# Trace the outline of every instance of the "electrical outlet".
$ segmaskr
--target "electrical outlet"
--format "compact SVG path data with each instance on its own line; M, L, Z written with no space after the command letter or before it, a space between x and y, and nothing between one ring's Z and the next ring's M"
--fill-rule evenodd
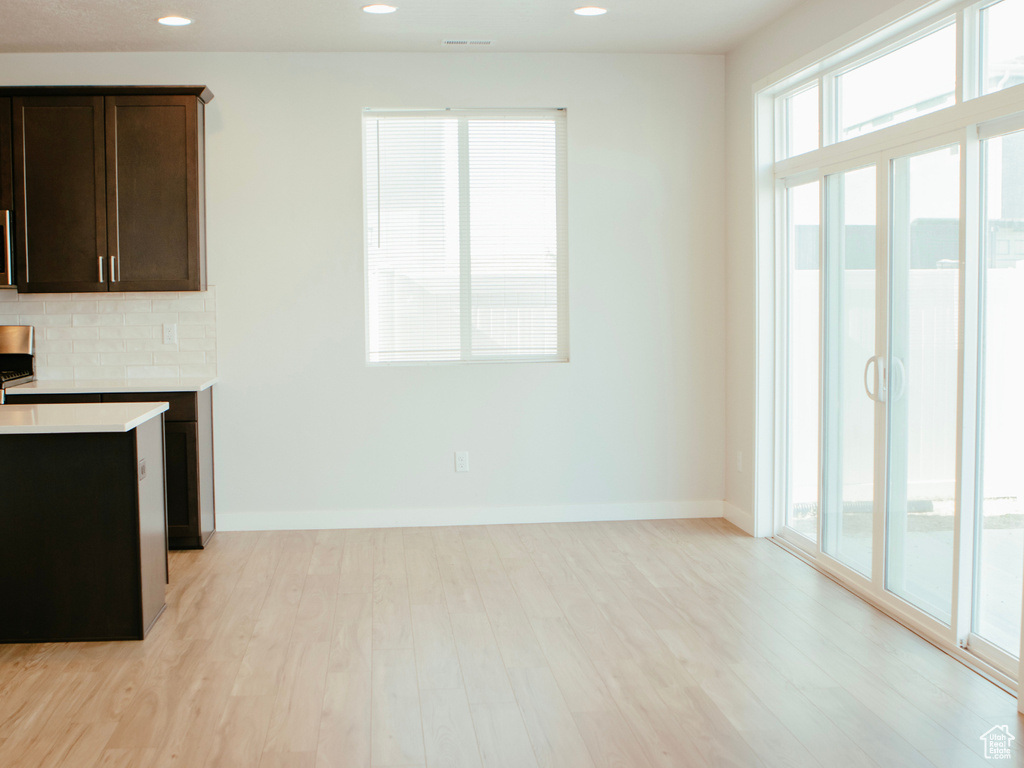
M177 329L176 324L172 323L165 323L163 326L163 344L178 344Z
M468 472L470 468L469 465L469 451L455 451L455 472Z
M743 473L743 451L737 451L737 472Z
M147 476L147 468L146 461L144 458L139 461L139 480L145 480Z

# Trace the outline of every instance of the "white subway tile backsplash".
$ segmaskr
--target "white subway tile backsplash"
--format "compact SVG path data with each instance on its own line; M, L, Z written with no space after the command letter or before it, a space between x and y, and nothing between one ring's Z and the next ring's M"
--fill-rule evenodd
M150 300L144 300L127 298L119 304L120 310L126 313L131 312L137 313L156 311L153 306L154 302Z
M125 352L125 342L117 340L84 340L80 341L74 341L74 351L80 353L100 353Z
M214 339L200 338L190 338L180 337L180 333L178 346L181 352L196 350L208 351L216 349L216 343Z
M36 357L37 377L42 380L171 378L216 375L216 293L212 287L204 292L37 294L19 294L14 291L0 291L0 324L23 324L36 326ZM162 326L166 323L178 324L179 344L164 345L162 341Z
M145 352L112 352L100 354L100 364L103 365L145 366L154 364L154 354Z
M19 314L20 324L32 325L37 328L49 326L64 326L71 325L71 321L74 316L70 314L51 315L39 314ZM42 305L36 305L31 308L35 311L42 310Z
M204 299L199 298L197 299L186 299L153 301L152 312L201 312L206 310L206 303Z
M100 338L100 329L93 327L47 327L43 335L45 339L52 340L59 340L66 339L75 340L96 339ZM37 345L39 342L40 334L36 333Z
M37 364L37 378L43 380L69 380L74 378L75 367L59 367Z
M190 352L159 352L153 353L153 364L158 365L169 365L204 364L206 361L204 352L200 351L194 351Z
M178 313L178 322L182 324L203 325L207 325L215 322L215 312L210 312L203 311L199 312L182 312Z
M119 326L124 324L124 316L121 314L115 314L81 314L73 315L73 325L78 326Z
M206 336L206 330L204 326L183 325L178 327L178 335L179 341L186 339L204 339Z
M166 300L173 300L184 297L185 298L195 296L204 295L198 292L148 292L143 294L119 294L123 297L138 299L147 299L151 301Z
M125 367L121 366L76 366L73 370L75 379L84 380L109 379L122 379L127 378L125 374Z
M161 325L167 323L175 323L179 322L179 315L175 313L127 313L123 315L125 326L144 325Z
M216 364L207 364L205 365L180 365L180 376L185 377L212 377L217 375Z
M45 312L48 314L78 314L95 313L97 310L97 301L86 302L66 301L47 301L45 304Z
M160 335L161 330L159 326L111 326L98 328L98 338L105 339L151 339Z
M192 376L196 374L184 373L184 369L192 366L177 366L171 365L165 366L147 365L145 366L128 366L126 378L135 379L158 378L164 378L182 376Z
M47 349L49 354L69 354L76 351L73 347L74 342L70 340L52 340L47 342Z
M40 354L37 349L37 357L41 358L37 361L49 365L62 367L93 366L101 364L100 353L58 354Z
M130 352L155 352L174 351L177 346L164 344L161 338L151 338L149 339L125 340L125 351Z
M152 311L152 302L147 300L117 300L119 301L101 302L98 307L98 312L107 314L114 313L122 314L129 312L148 312Z

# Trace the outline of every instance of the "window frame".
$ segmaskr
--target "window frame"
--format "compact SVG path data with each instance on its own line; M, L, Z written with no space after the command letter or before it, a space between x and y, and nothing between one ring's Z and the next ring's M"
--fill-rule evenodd
M570 363L569 342L569 294L567 109L563 107L545 108L407 108L363 108L361 117L362 155L364 321L364 362L367 367L457 365L535 363ZM551 354L514 354L490 355L474 353L472 347L472 257L466 241L471 237L471 223L460 222L459 274L460 354L457 359L422 359L372 360L370 340L370 255L368 217L370 212L366 183L366 120L383 117L412 118L456 118L460 120L460 133L465 122L474 119L493 119L528 120L532 118L551 120L555 123L555 148L556 290L556 351ZM459 206L469 208L464 199L469 195L467 158L464 154L460 136Z

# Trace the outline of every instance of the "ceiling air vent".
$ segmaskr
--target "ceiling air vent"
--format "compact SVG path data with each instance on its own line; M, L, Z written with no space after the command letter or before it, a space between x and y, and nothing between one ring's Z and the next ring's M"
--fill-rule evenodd
M442 41L442 45L447 46L463 46L467 47L482 46L490 46L493 41L489 40L477 40L455 39L447 39Z

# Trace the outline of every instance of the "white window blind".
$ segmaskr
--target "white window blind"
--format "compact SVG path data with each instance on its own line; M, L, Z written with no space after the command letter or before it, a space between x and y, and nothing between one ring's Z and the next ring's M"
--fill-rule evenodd
M456 110L364 113L364 164L367 348L368 363L527 361L563 361L568 359L565 112L553 110L506 111Z

